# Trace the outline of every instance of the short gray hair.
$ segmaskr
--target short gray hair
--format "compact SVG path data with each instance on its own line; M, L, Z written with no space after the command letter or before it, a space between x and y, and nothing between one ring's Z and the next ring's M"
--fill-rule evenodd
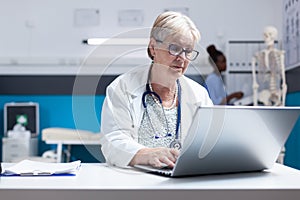
M196 43L200 40L201 36L199 31L194 23L189 17L178 12L171 11L167 11L159 15L156 19L152 27L150 34L150 38L155 38L153 39L164 41L168 36L183 35L187 35L187 33L190 33L194 42ZM149 47L148 48L148 53L149 57L153 60L153 57L150 52Z

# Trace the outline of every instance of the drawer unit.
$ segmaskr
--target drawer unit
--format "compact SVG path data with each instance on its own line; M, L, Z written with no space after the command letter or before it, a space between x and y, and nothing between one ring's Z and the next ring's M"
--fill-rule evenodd
M19 159L21 159L32 156L36 156L37 154L37 138L31 138L27 139L23 138L3 138L2 141L2 161L5 162L13 162Z

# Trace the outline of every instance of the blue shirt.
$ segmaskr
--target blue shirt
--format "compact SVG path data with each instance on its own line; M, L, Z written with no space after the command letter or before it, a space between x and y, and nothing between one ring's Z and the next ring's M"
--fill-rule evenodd
M209 74L206 79L206 83L209 93L211 99L215 105L219 105L226 96L225 86L221 76L214 72L214 73Z

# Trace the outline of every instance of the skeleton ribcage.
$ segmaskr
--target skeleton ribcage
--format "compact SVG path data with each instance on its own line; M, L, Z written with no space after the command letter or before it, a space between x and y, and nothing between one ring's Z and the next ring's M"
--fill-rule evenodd
M280 63L281 65L280 58L280 51L276 50L274 50L267 53L264 51L260 52L257 56L257 68L256 68L258 73L257 80L259 86L258 90L260 91L266 89L270 90L271 93L275 92L279 90L280 90L281 80L281 68Z

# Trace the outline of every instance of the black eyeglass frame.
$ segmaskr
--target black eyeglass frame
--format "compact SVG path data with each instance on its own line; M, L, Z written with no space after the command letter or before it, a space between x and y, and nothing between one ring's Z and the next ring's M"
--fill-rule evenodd
M193 61L198 57L199 53L199 52L193 49L194 50L189 50L185 49L182 47L178 45L171 43L169 43L168 50L170 55L177 56L181 55L184 51L185 55L185 58L190 61ZM173 46L180 47L181 49L182 50L178 53L172 53L171 49L172 47ZM193 55L196 55L192 58L188 58L187 53L191 53L193 52L197 53ZM156 39L155 38L156 42L162 43L164 43L166 42Z

